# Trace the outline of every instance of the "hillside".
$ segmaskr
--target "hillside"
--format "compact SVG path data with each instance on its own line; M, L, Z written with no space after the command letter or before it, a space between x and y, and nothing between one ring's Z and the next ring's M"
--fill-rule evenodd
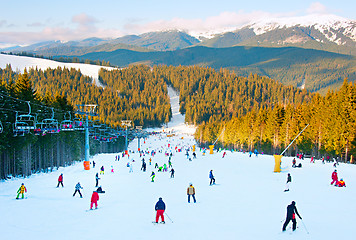
M323 91L328 88L335 88L342 84L343 81L346 77L352 81L356 80L356 61L355 57L323 51L290 47L282 48L243 47L239 46L230 48L219 48L193 47L174 51L160 52L139 52L127 50L119 50L108 52L98 52L81 55L75 57L87 59L96 59L108 61L112 64L120 66L127 66L131 64L140 64L142 63L152 65L162 64L175 66L182 65L195 65L215 68L213 69L227 68L235 71L238 75L247 76L251 73L256 73L263 76L267 76L288 85L299 87L305 82L306 89L313 91Z

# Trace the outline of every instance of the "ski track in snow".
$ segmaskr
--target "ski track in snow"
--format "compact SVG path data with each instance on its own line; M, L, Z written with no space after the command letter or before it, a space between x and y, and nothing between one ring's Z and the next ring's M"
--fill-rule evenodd
M96 168L85 172L82 162L47 173L35 174L27 178L17 178L0 182L0 219L1 239L34 239L38 240L57 239L126 239L146 239L164 240L201 239L207 240L230 239L256 240L301 239L354 239L356 231L353 227L356 193L355 166L343 164L338 165L338 173L346 182L347 188L337 188L330 185L333 168L331 163L323 164L318 161L314 164L309 163L309 159L302 161L303 169L291 169L292 157L283 157L283 173L273 173L274 165L274 156L264 155L248 157L247 153L230 152L222 159L222 152L204 155L197 149L197 159L187 160L185 150L178 152L174 151L175 146L184 149L196 144L192 134L195 127L184 125L184 116L178 113L179 98L173 89L169 88L172 106L173 118L166 128L157 130L166 131L159 136L151 136L146 140L141 142L141 149L148 150L155 149L173 153L172 161L175 172L175 178L171 180L169 172L158 172L154 168L155 163L162 165L169 160L162 152L152 158L152 166L148 162L150 156L144 156L147 163L147 172L140 171L141 159L137 153L131 153L129 157L121 158L119 162L115 161L115 154L100 154L91 158L96 161ZM280 233L286 213L286 207L292 200L296 201L296 205L310 233L308 235L298 218L298 229L291 233L289 224L287 232ZM100 184L107 193L100 195L99 210L89 211L91 194L95 185L95 175L103 164L106 173L100 176ZM151 224L155 217L154 205L161 196L167 207L166 211L173 223L166 217L166 224ZM197 203L187 203L186 190L190 182L195 186ZM28 191L24 200L15 200L17 190L23 181ZM75 185L78 181L83 185L83 199L78 196L72 197ZM291 174L292 182L289 192L283 192L288 170ZM218 185L209 186L209 172L212 168ZM64 174L64 188L56 188L58 176ZM129 173L126 162L135 160L133 173ZM128 144L131 151L137 150L137 139ZM150 180L151 170L156 172L156 178L154 184ZM165 137L168 130L177 134L172 137ZM110 173L112 165L116 172Z
M117 68L115 68L95 65L79 63L64 63L51 60L31 57L0 54L0 68L5 68L7 64L11 64L13 71L18 71L22 73L26 67L27 69L32 68L37 68L44 71L48 68L56 69L54 68L60 67L64 68L65 67L69 69L73 68L80 71L83 75L88 76L92 78L94 83L99 87L104 87L98 80L99 70L102 68L109 70L113 70Z

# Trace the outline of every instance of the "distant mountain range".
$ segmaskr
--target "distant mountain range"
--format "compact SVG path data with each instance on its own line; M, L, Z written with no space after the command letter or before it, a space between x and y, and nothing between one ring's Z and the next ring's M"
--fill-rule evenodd
M114 39L91 38L78 41L61 42L55 41L39 43L25 47L13 47L9 49L2 49L3 52L25 52L54 57L75 57L94 60L104 60L116 65L124 67L130 64L140 64L194 65L209 66L215 68L228 68L240 74L256 73L269 76L284 83L299 87L304 80L306 88L313 91L324 91L329 87L334 88L341 84L344 78L348 77L350 81L355 81L356 33L356 21L343 18L333 15L311 15L303 17L269 19L251 23L231 31L222 31L218 33L192 33L176 30L146 33L139 35L129 35Z

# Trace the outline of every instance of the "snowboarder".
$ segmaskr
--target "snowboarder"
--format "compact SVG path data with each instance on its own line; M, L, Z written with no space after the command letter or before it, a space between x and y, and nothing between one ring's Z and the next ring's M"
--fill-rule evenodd
M100 181L99 175L100 174L96 173L96 178L95 176L96 182L95 188L96 187L98 187L99 179Z
M338 181L335 185L335 186L340 187L346 187L346 185L342 178L341 177L340 181Z
M155 206L156 214L156 222L157 224L160 216L163 224L164 222L165 224L164 217L164 212L166 207L164 202L163 201L161 197L160 197L158 202L157 202Z
M152 170L151 177L150 175L151 179L151 182L154 182L155 174Z
M80 182L78 182L75 187L75 191L73 195L73 198L77 192L79 193L80 197L81 199L82 197L82 193L81 195L80 189L84 189L83 188L80 184Z
M103 191L101 186L99 186L97 190L97 193L105 193L105 191Z
M24 183L23 182L17 192L18 193L16 199L20 199L19 198L20 193L22 195L22 199L24 199L24 193L26 192L27 194L27 190L25 186L24 187Z
M287 206L287 214L286 219L283 225L282 231L285 231L288 224L292 219L293 224L292 228L294 232L295 231L297 222L296 221L295 215L296 213L301 220L302 218L299 214L295 205L295 201L291 201L293 202L291 204Z
M212 173L213 170L211 170L209 174L210 181L210 185L215 184L215 179L213 175L213 171Z
M338 181L337 171L335 168L334 172L333 172L331 177L333 181L332 180L331 184L332 186L335 182L335 186Z
M58 189L59 185L63 185L61 186L64 187L63 184L63 174L64 173L60 174L59 178L58 176L58 181L57 187Z
M97 201L99 200L99 196L97 191L93 191L92 197L91 198L91 202L90 209L91 211L94 204L95 204L95 208L96 210L98 206Z
M104 176L104 166L102 166L100 170L100 175L103 174Z
M171 172L171 176L169 177L174 178L174 173L175 171L173 167L172 167L171 171L169 172Z
M194 203L196 203L195 194L195 189L192 184L191 182L190 185L187 189L188 201L189 204L190 202L190 197L191 195L194 201Z
M283 191L285 192L289 191L289 186L292 180L291 177L290 173L288 173L286 185L286 189Z

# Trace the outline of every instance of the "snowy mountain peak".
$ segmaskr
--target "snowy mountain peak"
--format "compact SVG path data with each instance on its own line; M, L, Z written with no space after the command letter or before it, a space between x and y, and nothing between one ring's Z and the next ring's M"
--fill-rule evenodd
M244 26L254 30L256 35L260 35L273 30L294 27L305 27L314 28L324 35L329 41L334 42L340 45L342 42L339 35L342 34L356 42L356 21L348 19L334 15L326 15L314 14L312 15L304 16L300 17L278 18L273 18L260 20Z

